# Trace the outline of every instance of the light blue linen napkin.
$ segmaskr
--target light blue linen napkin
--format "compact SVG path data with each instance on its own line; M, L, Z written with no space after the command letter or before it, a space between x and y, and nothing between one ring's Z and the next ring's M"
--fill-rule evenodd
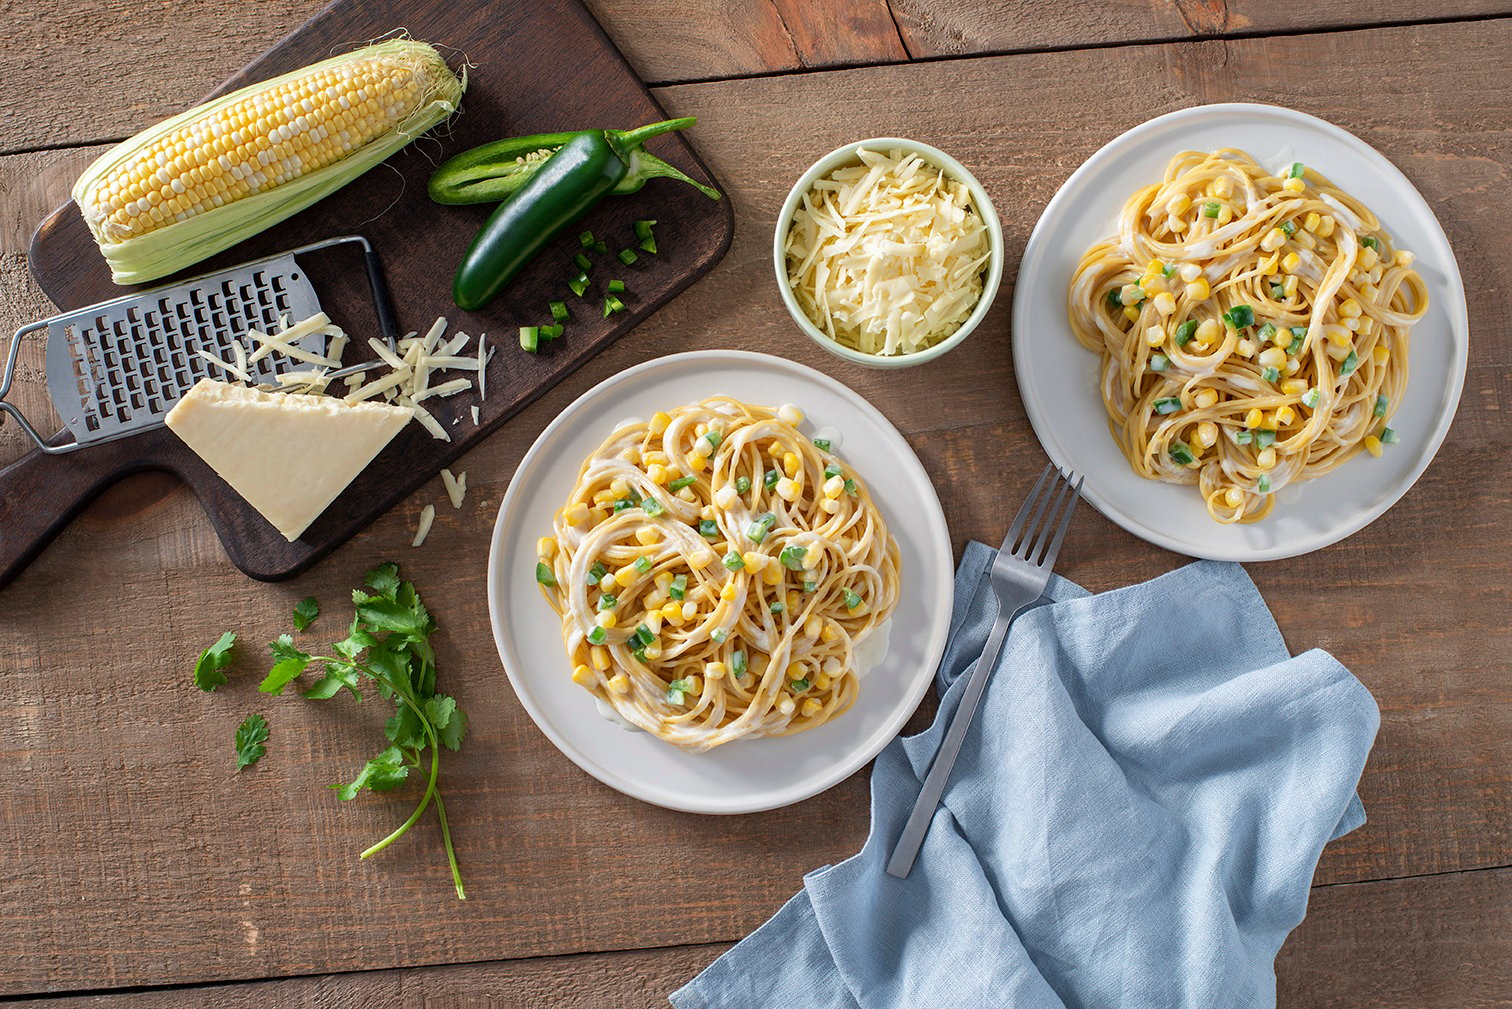
M986 579L992 548L971 542L957 571L951 638L940 672L941 714L924 734L895 740L879 755L872 774L872 833L859 855L805 876L804 888L770 920L670 998L676 1009L1208 1009L1275 1006L1274 959L1283 939L1302 919L1315 866L1324 844L1365 822L1355 789L1379 722L1369 691L1332 657L1317 649L1292 658L1254 584L1237 564L1195 563L1143 584L1094 596L1059 578L1050 587L1051 601L1017 618L918 861L907 881L885 876L884 866L997 611Z

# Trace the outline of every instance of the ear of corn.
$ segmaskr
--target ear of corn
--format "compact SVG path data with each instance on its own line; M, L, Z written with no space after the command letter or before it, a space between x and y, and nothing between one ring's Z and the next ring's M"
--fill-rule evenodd
M103 154L82 175L71 191L118 284L136 284L163 277L212 255L302 210L369 170L456 110L465 85L432 46L405 38L397 38L347 53L213 100L139 133Z

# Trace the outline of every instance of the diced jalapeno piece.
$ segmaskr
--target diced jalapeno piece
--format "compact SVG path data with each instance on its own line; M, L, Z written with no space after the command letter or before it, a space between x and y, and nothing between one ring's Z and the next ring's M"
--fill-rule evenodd
M772 513L766 513L749 524L746 530L747 538L756 543L761 543L775 524L776 516Z

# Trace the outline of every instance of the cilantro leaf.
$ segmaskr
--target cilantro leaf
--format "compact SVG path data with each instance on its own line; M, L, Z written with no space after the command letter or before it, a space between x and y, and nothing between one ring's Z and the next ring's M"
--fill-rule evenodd
M385 722L385 733L388 739L397 746L412 748L423 748L427 742L423 724L412 708L401 702L397 712Z
M304 632L318 616L320 611L318 601L312 596L307 596L293 607L293 621L296 631Z
M259 692L281 694L285 686L301 675L312 659L310 655L298 649L293 645L291 636L285 633L269 646L273 654L275 662L267 676L259 686Z
M237 754L237 767L238 771L257 762L266 752L264 744L269 736L268 726L264 716L255 713L247 716L235 732L234 741Z
M224 632L219 639L202 653L196 662L193 673L194 684L202 691L210 692L229 680L222 671L232 660L232 651L236 638L235 632Z
M366 666L382 675L378 678L379 693L387 699L395 699L394 689L414 690L408 656L385 641L369 649L366 658ZM401 705L403 701L395 701Z
M378 639L364 628L358 619L354 616L347 638L342 641L334 643L332 647L336 654L350 661L354 659L364 651L379 644Z
M365 575L363 582L381 596L391 600L395 598L399 588L400 582L398 571L398 565L394 562L386 562Z
M356 605L358 619L371 631L398 633L406 637L418 640L426 636L434 629L427 611L416 599L411 606L397 599L371 598Z
M398 746L391 746L372 759L368 761L355 780L347 784L329 786L336 790L340 800L348 801L354 798L365 788L379 792L392 790L400 785L408 777L409 768L403 764L403 753Z
M454 752L459 749L467 727L467 718L465 713L457 704L454 698L443 694L438 694L426 701L424 705L427 716L441 744Z
M358 687L359 677L357 669L349 663L327 660L323 663L324 677L302 693L306 699L328 699L344 689L349 690L355 699L360 702L362 698L361 692Z

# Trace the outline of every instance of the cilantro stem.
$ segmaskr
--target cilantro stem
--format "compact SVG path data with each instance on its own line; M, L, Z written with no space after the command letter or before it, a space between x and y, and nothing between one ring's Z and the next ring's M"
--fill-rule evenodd
M416 714L426 735L431 753L431 764L427 786L420 800L408 818L390 834L361 853L359 857L364 860L378 853L400 838L417 823L434 798L446 853L458 899L466 900L465 891L440 793L437 786L440 758L440 743L430 719L420 705L411 697L410 693L367 664L356 660L350 661L321 656L316 656L311 661L340 662L359 668L387 687Z
M442 797L438 791L434 799L439 819L441 824L443 840L454 882L458 899L465 900L466 896L452 841L447 818Z
M431 765L427 787L415 809L405 821L389 835L360 854L360 859L366 859L378 853L405 834L421 817L433 798L439 799L436 786L439 769L439 745L431 726L421 712L422 724L429 741L431 752ZM419 713L419 709L413 704L409 705ZM410 703L406 696L405 703ZM443 819L443 833L445 828ZM454 878L458 874L454 871Z

